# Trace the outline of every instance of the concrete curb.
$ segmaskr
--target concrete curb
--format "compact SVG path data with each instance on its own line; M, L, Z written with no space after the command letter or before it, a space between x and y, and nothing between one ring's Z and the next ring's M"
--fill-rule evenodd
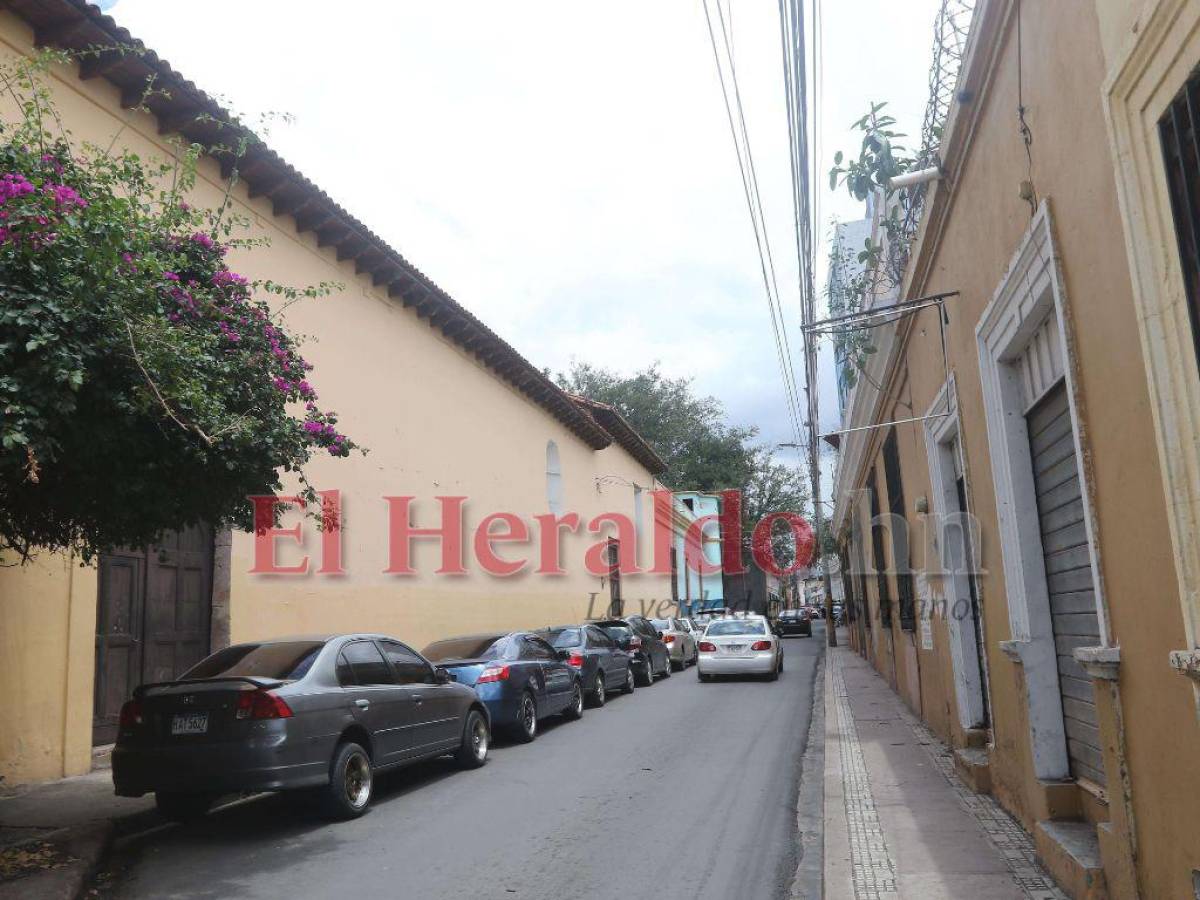
M825 700L825 685L824 672L828 658L828 649L820 654L813 682L813 696L809 730L802 765L797 804L797 829L800 846L800 857L790 891L790 900L817 900L823 896L823 847L822 834L824 814Z
M114 824L106 821L61 829L9 847L50 844L67 857L64 864L37 872L0 884L0 900L74 900L81 896L112 845Z

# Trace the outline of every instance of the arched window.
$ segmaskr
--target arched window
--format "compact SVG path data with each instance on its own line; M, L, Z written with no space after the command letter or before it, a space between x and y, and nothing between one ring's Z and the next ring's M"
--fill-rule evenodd
M562 474L559 452L556 442L552 440L547 442L546 453L546 489L548 506L551 512L557 516L562 515L564 511L564 494Z

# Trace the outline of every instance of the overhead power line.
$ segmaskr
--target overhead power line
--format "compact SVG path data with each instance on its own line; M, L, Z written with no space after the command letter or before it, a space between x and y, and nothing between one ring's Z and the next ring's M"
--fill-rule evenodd
M770 243L737 75L730 21L721 0L712 0L719 29L715 27L709 0L704 0L704 12L726 113L757 249L780 372L787 415L796 444L801 442L803 432L799 398L799 388Z

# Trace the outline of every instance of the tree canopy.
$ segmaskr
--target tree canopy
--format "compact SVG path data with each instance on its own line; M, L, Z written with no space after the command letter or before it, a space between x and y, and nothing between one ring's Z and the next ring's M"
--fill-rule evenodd
M778 462L771 448L754 442L759 432L755 427L729 425L722 403L712 396L697 396L691 379L665 377L657 363L627 376L584 362L575 362L568 373L560 373L556 380L563 389L614 406L667 463L668 469L661 479L672 489L714 492L729 489L742 490L743 548L748 551L754 526L769 513L787 511L805 514L810 506L803 470ZM776 544L777 557L784 565L790 563L790 538L785 534Z

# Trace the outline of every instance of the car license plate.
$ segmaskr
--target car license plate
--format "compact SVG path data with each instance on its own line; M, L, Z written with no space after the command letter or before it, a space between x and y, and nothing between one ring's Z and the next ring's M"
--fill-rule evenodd
M727 652L731 654L742 654L746 649L746 644L731 644L726 646Z
M200 713L182 713L174 715L172 723L171 734L176 735L203 734L207 732L208 718L208 712Z

